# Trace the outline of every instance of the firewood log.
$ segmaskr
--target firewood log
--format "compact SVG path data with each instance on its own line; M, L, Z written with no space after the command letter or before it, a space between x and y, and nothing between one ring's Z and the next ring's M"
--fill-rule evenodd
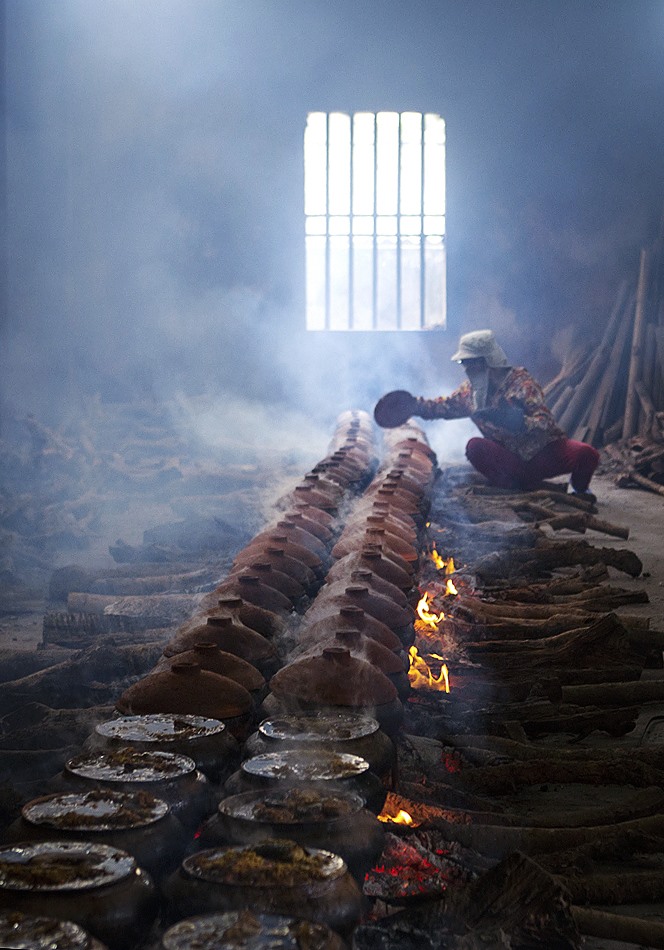
M586 907L572 906L571 912L580 932L585 935L613 941L622 941L642 947L657 948L664 948L664 923L654 920L640 918L602 911Z
M646 317L647 290L650 267L650 252L646 249L642 249L640 259L640 265L637 289L631 350L625 407L622 431L622 438L626 439L635 434L638 424L639 402L636 384L641 378L643 361L643 348L645 333Z

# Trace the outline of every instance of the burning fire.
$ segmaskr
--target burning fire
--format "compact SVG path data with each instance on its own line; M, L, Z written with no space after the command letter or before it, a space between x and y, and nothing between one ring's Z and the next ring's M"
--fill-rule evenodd
M445 617L444 612L437 614L430 611L430 601L428 592L425 592L417 605L417 614L422 621L433 629L437 629L438 625Z
M443 558L439 553L434 545L431 552L431 557L438 571L444 571L445 575L453 574L456 569L453 557ZM455 595L459 592L450 577L447 577L445 595Z
M410 665L408 676L411 687L415 689L428 689L450 693L449 676L447 665L443 662L438 676L434 676L431 669L424 658L418 654L417 646L411 646L409 650ZM437 654L427 654L431 659L440 660L445 659Z
M385 823L402 824L408 826L414 826L414 821L410 814L405 809L400 809L396 815L392 815L383 811L377 816L380 821Z

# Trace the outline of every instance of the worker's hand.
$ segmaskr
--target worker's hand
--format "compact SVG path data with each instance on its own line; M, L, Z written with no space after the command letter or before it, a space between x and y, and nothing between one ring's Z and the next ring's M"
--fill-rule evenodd
M525 427L525 418L523 410L517 407L510 405L503 401L498 407L489 407L479 410L472 415L474 419L486 421L513 434L517 434L524 431Z
M399 390L387 393L379 400L374 409L374 417L379 426L386 428L394 428L406 422L414 412L417 404L417 399L407 391Z

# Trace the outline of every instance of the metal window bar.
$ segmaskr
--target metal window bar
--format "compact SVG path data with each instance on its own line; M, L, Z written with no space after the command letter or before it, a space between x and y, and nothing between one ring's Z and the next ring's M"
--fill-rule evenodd
M354 116L349 116L348 174L349 178L347 215L332 214L331 163L331 147L332 129L329 113L325 113L325 176L324 243L324 329L342 329L332 326L332 263L333 238L338 245L346 234L347 242L345 317L343 328L356 329L357 315L355 305L357 278L355 253L365 235L355 229L354 195L355 171L355 129ZM394 183L396 194L396 233L394 237L395 267L395 329L404 329L404 240L414 243L411 229L404 233L402 221L404 122L404 114L399 112L396 148L396 179ZM431 216L432 209L425 207L425 188L427 183L426 138L425 116L418 112L419 126L419 215L409 215L410 219L419 216L419 302L418 329L427 326L428 293L431 288L427 273L427 210ZM379 158L377 113L371 113L372 121L373 177L371 255L371 326L373 330L386 329L379 325L378 291L380 278L379 266L381 246L379 236L389 237L390 227L382 227L381 217L387 221L392 215L379 214L378 206ZM439 294L444 309L444 260L443 256ZM440 232L440 240L440 253L444 255L444 231ZM437 209L439 217L444 221L444 206ZM338 233L339 222L345 218L347 224ZM335 220L334 230L331 226L333 216ZM335 313L335 324L339 315ZM309 245L307 253L312 253Z

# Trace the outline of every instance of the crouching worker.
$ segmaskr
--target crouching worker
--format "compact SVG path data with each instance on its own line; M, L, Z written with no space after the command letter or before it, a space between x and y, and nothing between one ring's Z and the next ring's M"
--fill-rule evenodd
M466 447L466 455L470 463L496 487L532 489L545 479L570 473L573 493L590 496L589 485L599 461L599 453L590 445L569 439L558 426L545 403L541 387L524 368L510 366L505 353L490 330L478 330L462 336L452 360L462 365L469 379L448 396L431 399L416 397L403 390L391 392L381 398L375 407L374 416L379 425L389 428L402 424L413 415L429 420L471 418L484 438L471 438Z

